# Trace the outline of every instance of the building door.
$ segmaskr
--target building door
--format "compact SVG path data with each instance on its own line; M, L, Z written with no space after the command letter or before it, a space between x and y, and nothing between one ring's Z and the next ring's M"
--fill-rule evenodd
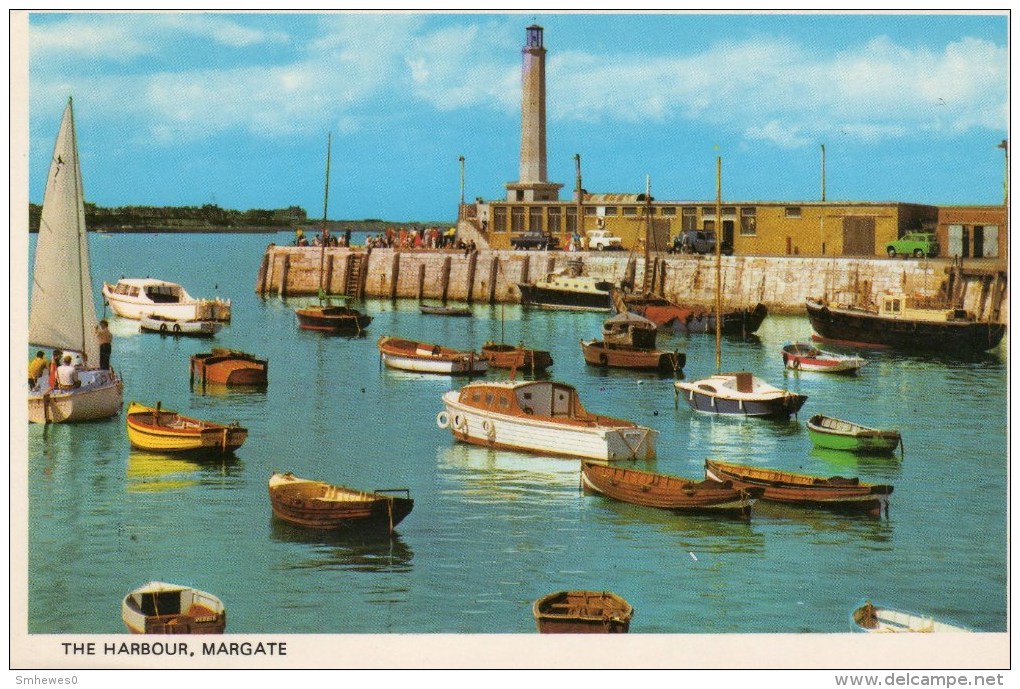
M842 254L846 256L875 256L875 218L871 216L843 217L843 249Z
M984 226L975 226L973 229L973 256L976 258L984 257Z
M985 225L983 228L983 257L997 258L999 256L998 241L999 227L996 225Z
M963 226L958 224L951 224L948 228L948 240L947 255L952 257L961 256L963 252Z
M723 230L723 234L722 238L723 242L728 243L733 247L734 237L734 232L735 224L733 220L723 220L722 224Z

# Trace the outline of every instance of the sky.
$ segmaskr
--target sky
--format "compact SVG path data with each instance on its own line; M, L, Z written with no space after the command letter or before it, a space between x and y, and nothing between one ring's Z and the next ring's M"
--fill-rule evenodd
M729 201L809 201L821 199L822 145L827 200L894 201L941 205L1002 203L1005 153L997 144L1008 137L1008 17L1004 14L545 14L532 12L515 14L321 13L30 13L27 23L28 197L39 204L61 112L73 95L86 199L101 206L213 204L235 210L303 207L313 219L323 215L327 134L333 135L328 214L331 219L443 220L456 218L463 158L465 198L505 199L505 183L518 180L520 147L521 50L529 24L543 26L546 57L548 179L565 185L560 198L570 198L575 184L575 154L580 154L584 189L591 193L642 193L649 181L656 200L713 201L716 194L716 158L722 158L722 197Z

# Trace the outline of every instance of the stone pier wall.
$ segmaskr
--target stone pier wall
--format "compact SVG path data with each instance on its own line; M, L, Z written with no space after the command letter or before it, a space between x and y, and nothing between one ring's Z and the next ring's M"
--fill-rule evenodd
M327 248L324 257L318 247L269 246L264 254L254 289L264 295L314 295L318 292L321 262L327 292L337 295L347 294L353 253L363 256L364 290L367 297L443 300L478 303L519 302L518 283L532 281L548 273L566 268L569 260L581 258L586 274L617 282L630 278L639 289L645 280L644 257L618 252L605 253L529 252L485 249L474 253L416 250ZM899 291L935 296L946 286L948 275L946 261L837 258L732 256L722 258L721 290L728 305L752 305L761 301L774 313L803 313L805 298L842 292L874 295ZM713 305L717 289L714 256L660 255L652 258L649 269L654 271L653 286L672 301ZM991 309L988 284L973 276L964 280L964 307L980 315ZM1008 286L999 307L1004 321L1008 312Z

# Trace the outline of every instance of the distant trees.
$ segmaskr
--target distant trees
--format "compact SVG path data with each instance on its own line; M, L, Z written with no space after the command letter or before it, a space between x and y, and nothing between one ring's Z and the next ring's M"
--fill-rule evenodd
M86 224L91 230L124 231L214 231L251 228L262 229L288 228L308 222L306 211L297 205L282 209L253 209L244 211L228 210L213 204L206 204L200 207L188 206L180 207L130 206L104 208L92 203L85 203ZM42 206L30 203L29 214L30 232L38 232Z

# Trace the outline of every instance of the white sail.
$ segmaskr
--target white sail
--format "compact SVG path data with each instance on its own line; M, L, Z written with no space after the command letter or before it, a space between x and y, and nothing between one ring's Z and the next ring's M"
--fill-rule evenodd
M29 340L31 345L81 352L88 366L98 365L98 343L95 330L97 323L92 287L84 209L84 197L73 116L72 102L69 98L55 145L45 191L35 257L29 325Z

